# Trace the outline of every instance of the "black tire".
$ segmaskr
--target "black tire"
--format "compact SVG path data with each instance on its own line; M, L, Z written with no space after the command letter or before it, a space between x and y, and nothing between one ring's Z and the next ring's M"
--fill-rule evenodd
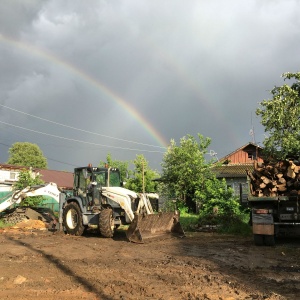
M113 237L114 233L114 229L115 229L113 213L112 209L103 209L99 214L99 228L100 234L104 237L109 238Z
M256 246L263 246L264 244L264 235L258 234L253 234L254 242Z
M275 239L274 235L265 235L264 238L264 244L267 246L274 246L275 244Z
M85 226L83 225L82 214L81 210L79 206L76 202L72 202L68 204L67 204L63 212L63 222L66 232L71 235L81 236L85 230Z

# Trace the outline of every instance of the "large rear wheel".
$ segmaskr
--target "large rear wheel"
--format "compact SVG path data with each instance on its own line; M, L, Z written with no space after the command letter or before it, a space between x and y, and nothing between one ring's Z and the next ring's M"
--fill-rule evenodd
M112 209L106 208L108 209L103 209L99 214L99 230L102 236L108 238L109 238L113 237L115 228L113 213Z
M83 225L82 214L81 210L79 206L76 202L72 202L68 204L67 204L63 212L63 222L67 233L71 235L81 236L85 230L85 226Z

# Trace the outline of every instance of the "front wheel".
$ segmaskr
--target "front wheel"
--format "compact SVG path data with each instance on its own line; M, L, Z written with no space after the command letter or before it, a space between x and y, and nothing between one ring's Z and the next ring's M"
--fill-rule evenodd
M113 213L112 209L103 209L99 214L99 228L100 234L104 237L109 238L113 237L114 233L114 229L115 229Z
M67 233L71 235L81 236L85 230L85 226L83 225L82 214L81 210L79 206L76 202L71 202L65 206L63 213L63 222Z

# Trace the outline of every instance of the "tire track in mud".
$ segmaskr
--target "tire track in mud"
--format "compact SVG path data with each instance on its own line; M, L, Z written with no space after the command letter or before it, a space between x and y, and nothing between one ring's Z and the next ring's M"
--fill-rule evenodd
M187 238L183 243L178 242L175 255L184 255L188 257L204 259L215 264L220 272L229 276L229 280L234 281L237 287L247 290L250 294L252 287L261 291L261 295L251 295L254 297L269 299L270 295L275 299L296 299L300 297L300 256L299 241L295 240L290 244L280 244L276 247L260 247L254 246L252 240L235 238L217 235L215 240L213 236L208 237L204 235L204 239L194 238ZM246 288L247 284L250 288ZM283 252L283 248L286 253Z
M57 295L61 300L78 299L149 299L162 300L166 299L187 300L206 299L215 300L266 299L270 300L297 299L299 292L299 272L293 272L299 270L299 247L282 244L276 247L254 247L251 239L228 236L190 233L183 239L174 238L154 239L144 244L136 244L127 242L123 233L118 233L115 239L105 239L95 235L76 237L65 235L53 235L40 232L36 234L27 235L23 233L16 236L10 235L0 235L0 261L10 270L5 272L3 284L7 287L6 291L0 289L0 299L9 292L22 293L22 286L12 286L9 276L27 273L28 281L25 285L28 290L28 299L40 299L35 294L39 293L41 297L46 295L45 285L47 281L47 295Z

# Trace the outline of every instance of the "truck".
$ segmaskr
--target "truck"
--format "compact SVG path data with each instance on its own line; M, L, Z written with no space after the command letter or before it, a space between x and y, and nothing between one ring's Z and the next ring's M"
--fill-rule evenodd
M249 192L247 199L248 206L250 210L250 225L252 225L253 236L255 245L262 246L260 245L275 246L276 237L281 236L295 236L300 234L300 170L295 161L289 159L286 160L270 162L259 164L255 162L253 172L247 171Z
M28 187L21 191L17 191L8 199L0 204L0 211L10 206L15 203L21 203L26 196L43 195L51 193L56 195L54 197L59 203L59 211L58 222L54 225L68 234L79 236L83 235L85 231L90 228L95 229L104 237L109 238L113 237L116 229L122 225L129 225L126 234L129 241L138 243L142 243L148 238L168 234L184 237L185 235L179 220L180 216L178 210L162 213L153 211L151 203L151 199L157 199L158 195L154 193L138 193L125 188L121 180L120 171L116 168L106 167L93 167L90 163L87 167L74 168L74 175L73 192L70 194L63 191L53 190L54 183L46 185L42 187Z

